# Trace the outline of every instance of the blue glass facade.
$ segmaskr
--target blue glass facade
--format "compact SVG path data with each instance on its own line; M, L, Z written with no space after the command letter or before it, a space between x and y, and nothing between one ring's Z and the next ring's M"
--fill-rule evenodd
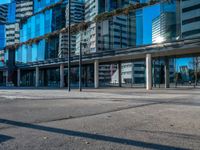
M98 27L97 35L96 39L98 50L103 50L115 48L124 48L132 46L139 46L143 45L152 44L153 30L152 24L154 19L161 15L162 12L169 12L176 11L176 3L163 3L143 8L131 13L127 16L128 15L122 15L114 17L108 20L108 24L104 23ZM31 39L36 38L60 29L65 26L65 15L63 9L65 10L65 7L58 6L39 14L31 16L21 27L20 32L20 42L25 42ZM58 58L59 37L55 37L54 39L45 39L33 44L29 45L24 45L20 47L16 50L16 61L20 63L24 63L43 60L51 58ZM113 0L107 1L99 1L99 12L109 11L126 6L126 5L137 2L134 0L130 0L126 1L120 0L119 1ZM34 13L38 12L47 7L60 1L58 0L34 0ZM107 29L105 28L110 28L106 34ZM174 20L174 24L176 24L176 20ZM77 44L76 42L72 44Z
M12 2L8 4L8 10L7 23L15 23L16 17L16 4L15 0L12 1Z
M173 3L165 2L149 6L103 20L99 22L93 22L86 31L75 33L72 35L71 40L73 51L80 52L80 45L81 41L84 41L84 52L89 53L117 49L136 47L173 40L180 36L181 38L180 32L176 31L181 25L176 18L179 13L175 0ZM47 59L60 58L64 58L68 56L68 50L64 51L64 55L59 56L60 52L59 45L62 41L65 47L68 47L68 33L64 35L66 40L61 39L58 34L51 38L47 37L39 41L34 39L36 39L41 36L44 36L49 33L59 30L68 25L67 20L67 9L66 5L60 5L48 10L41 12L40 11L47 7L60 1L61 0L33 0L34 4L33 9L29 9L34 13L20 25L20 42L28 42L31 38L34 42L24 44L15 50L15 59L16 65L21 64L25 64L30 62L43 61L48 62ZM133 3L138 2L138 0L86 0L78 5L77 1L73 1L71 13L72 23L78 23L83 21L92 21L95 16L104 12L109 12L119 8L122 8ZM44 69L42 72L41 85L59 85L59 75L58 68L55 68L50 71ZM144 62L134 63L134 65L142 66L143 70L137 70L132 74L142 75L142 77L137 77L138 83L145 83L145 66ZM15 2L9 4L8 10L9 14L7 19L9 23L15 22ZM5 46L5 27L0 25L0 45L4 45L0 49ZM34 77L34 72L27 71L23 76L23 80L32 80L31 77ZM195 21L184 17L183 23L187 24ZM45 74L51 82L45 84ZM192 34L187 28L183 27L185 33ZM9 52L7 50L5 60L8 60L9 56ZM29 82L24 85L34 85L33 81ZM163 72L163 59L160 66ZM158 61L157 59L154 66L159 66ZM74 78L78 74L76 69L74 73ZM143 3L149 0L139 0ZM80 53L74 53L71 55L76 55ZM185 70L183 66L181 70ZM55 75L51 76L56 71ZM164 77L162 74L162 80Z
M25 42L29 40L29 39L33 39L39 37L57 30L62 28L65 26L64 17L65 17L61 10L61 5L50 10L45 11L44 13L40 13L29 18L28 19L22 26L20 30L20 42ZM28 45L24 45L20 47L16 50L16 62L19 63L24 63L38 61L44 60L50 58L56 58L58 55L58 37L53 37L55 38L48 39L44 39L36 43ZM40 2L36 0L34 4L35 5L36 5L35 11L39 11L45 7L46 6L52 4L56 2L47 0L45 1L40 1Z
M27 20L27 22L22 25L20 32L20 41L23 42L24 42L30 39L38 37L51 32L53 31L52 16L52 10L49 10L44 13L39 14L31 17Z
M143 24L143 11L142 10L138 10L137 12L136 10L136 46L138 46L143 44L143 27L140 25Z
M61 1L59 0L34 0L34 13L41 11L41 10L50 5L55 4L55 3Z
M111 26L116 26L113 30L109 29L109 33L105 36L108 36L102 40L102 34L101 35L100 40L101 38L100 44L104 43L104 46L106 42L107 44L107 48L103 48L103 49L120 48L120 46L118 46L120 41L120 37L121 37L122 43L125 47L136 46L148 45L153 43L153 38L157 35L154 35L154 33L159 32L164 32L166 33L161 33L160 38L164 38L165 36L165 41L170 40L171 40L177 36L178 36L176 30L176 26L180 26L179 22L180 21L176 19L176 15L180 12L177 11L177 6L175 0L171 3L167 2L163 2L152 6L145 7L141 9L138 9L134 12L130 13L127 15L119 15L119 16L110 18L108 22L111 22L107 24L105 20L99 31L104 34L108 25L111 29L113 27ZM109 1L105 1L105 3L100 4L100 10L103 11L109 11L114 10L117 8L121 8L131 3L137 2L135 1L117 1L111 0ZM153 28L154 20L158 17L161 21L159 25L155 28ZM112 45L113 43L112 42L113 38L117 38L118 36L118 43L114 42L114 46L109 46L108 44ZM124 45L122 40L131 40L130 42ZM117 20L114 18L120 18L124 21ZM121 30L122 34L120 36L120 32ZM162 27L163 31L160 31ZM148 2L146 1L141 1L144 2ZM158 40L155 42L159 42ZM127 26L125 25L130 24ZM173 36L173 38L170 37Z
M12 0L10 3L2 5L0 14L3 15L0 18L0 49L3 49L6 45L6 35L5 24L9 23L13 23L15 22L15 18L16 4L14 0Z
M2 5L0 5L1 6L1 10L0 14L2 15L0 20L1 20L0 27L0 67L6 67L4 66L10 67L9 63L12 61L14 62L14 59L11 60L11 58L8 62L9 55L8 51L4 51L6 44L7 37L6 36L6 25L9 24L15 23L16 6L16 4L15 0L11 0L9 1L5 1L6 4ZM5 19L5 21L1 21L2 17L6 18ZM13 69L12 66L11 69ZM13 34L12 36L14 36Z
M0 50L4 48L5 44L5 24L7 20L7 18L8 6L4 4L5 5L0 5Z
M99 6L98 11L99 13L103 12L107 12L120 8L122 8L130 4L133 4L139 1L137 0L99 0L98 3L99 1Z
M3 49L5 46L5 42L6 40L5 37L6 39L5 34L5 25L1 24L0 25L0 49Z

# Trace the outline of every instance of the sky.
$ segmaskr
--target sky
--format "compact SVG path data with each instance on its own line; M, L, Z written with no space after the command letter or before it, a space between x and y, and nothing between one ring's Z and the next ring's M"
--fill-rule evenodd
M0 0L0 4L10 3L9 2L11 1L9 0Z
M160 5L153 5L155 6L147 7L144 9L143 10L143 39L144 37L143 41L143 44L151 44L152 42L152 20L160 15Z

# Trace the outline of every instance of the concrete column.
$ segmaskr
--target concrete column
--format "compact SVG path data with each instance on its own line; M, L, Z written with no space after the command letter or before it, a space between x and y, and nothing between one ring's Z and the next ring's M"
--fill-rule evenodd
M152 90L152 60L151 56L152 58L151 54L147 54L146 57L146 89L148 90Z
M170 86L170 81L169 74L170 76L169 65L169 58L165 58L165 88L169 88Z
M118 62L118 77L119 87L123 86L122 85L121 71L121 62Z
M35 87L39 87L39 67L36 67L35 82Z
M20 87L21 77L21 70L19 69L17 69L17 86Z
M94 87L97 88L99 87L99 60L95 60L94 65Z
M60 88L63 88L64 86L64 64L61 64L60 67Z

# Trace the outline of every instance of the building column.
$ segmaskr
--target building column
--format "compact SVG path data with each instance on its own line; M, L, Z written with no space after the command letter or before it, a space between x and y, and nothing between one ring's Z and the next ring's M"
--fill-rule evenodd
M169 58L165 58L165 88L169 88L170 86L170 81L169 74L170 76L169 65Z
M19 69L17 69L17 86L20 87L21 77L21 70Z
M35 87L39 87L39 67L36 67L36 68L35 72L36 70L35 79Z
M146 54L146 89L148 90L152 90L152 59L151 56L152 58L151 54Z
M64 88L64 64L60 64L60 88Z
M118 62L118 77L119 87L123 86L122 85L122 81L121 74L122 73L121 68L121 62Z
M94 65L94 87L97 88L99 87L99 60L95 60Z

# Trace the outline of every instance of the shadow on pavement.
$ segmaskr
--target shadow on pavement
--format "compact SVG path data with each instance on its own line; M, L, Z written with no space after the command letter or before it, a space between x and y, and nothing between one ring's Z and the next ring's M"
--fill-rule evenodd
M8 136L0 134L0 143L13 139L15 138Z
M148 148L160 150L160 149L165 150L170 150L174 149L179 150L185 150L187 149L176 147L170 146L158 144L151 143L140 141L128 139L121 138L108 136L104 135L87 133L85 132L75 131L63 129L56 128L39 125L27 123L15 121L4 119L0 119L0 123L10 125L27 128L38 130L55 133L60 134L64 134L64 135L77 137L86 138L94 140L104 141L107 142L111 142L120 144L133 146L143 148Z

